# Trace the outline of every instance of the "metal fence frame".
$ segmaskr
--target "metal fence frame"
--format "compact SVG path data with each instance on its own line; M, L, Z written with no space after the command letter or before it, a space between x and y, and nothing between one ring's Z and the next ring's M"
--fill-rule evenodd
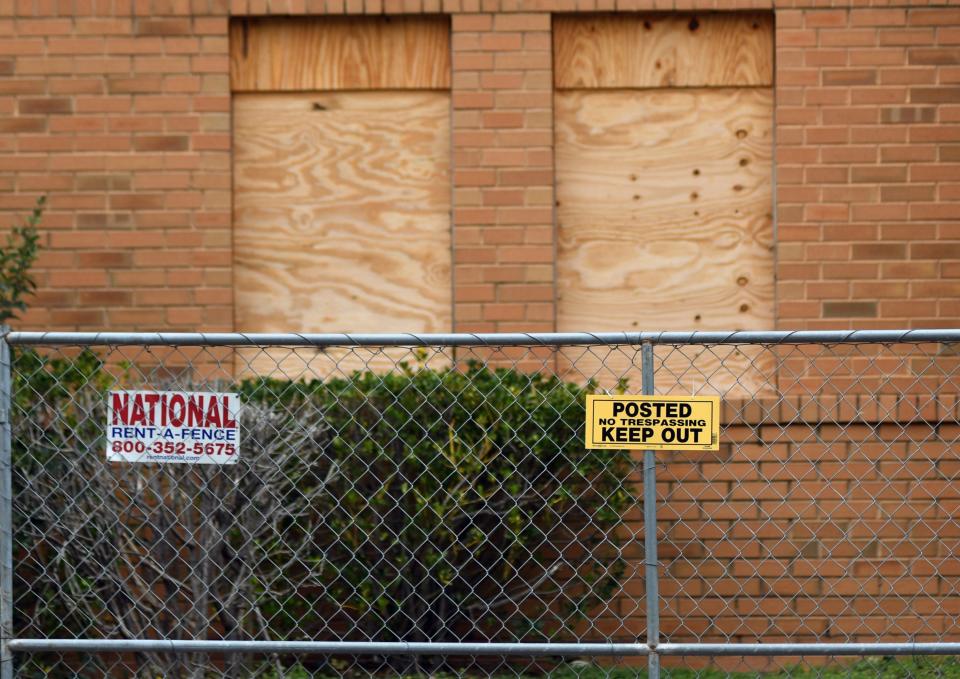
M242 654L362 655L439 655L526 657L553 656L648 657L648 679L660 678L660 656L857 656L960 655L960 642L844 643L659 643L659 620L658 561L655 456L651 449L643 452L643 506L647 632L645 642L627 643L506 643L281 641L13 638L13 565L11 437L11 346L45 346L66 345L99 346L284 347L385 346L410 347L551 347L619 344L637 346L641 349L642 394L654 394L654 354L656 345L684 345L767 344L772 345L833 344L960 343L960 329L925 329L913 330L788 331L584 333L392 334L277 334L199 333L35 332L10 332L0 338L0 679L13 677L13 654L35 652L147 652Z

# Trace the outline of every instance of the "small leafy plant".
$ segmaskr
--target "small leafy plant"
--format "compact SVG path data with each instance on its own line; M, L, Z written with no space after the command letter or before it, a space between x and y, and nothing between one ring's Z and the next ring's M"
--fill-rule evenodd
M45 196L41 196L29 216L22 225L15 226L8 235L4 247L0 249L0 324L4 324L8 321L17 317L17 313L26 310L27 306L24 298L35 290L36 284L29 272L36 259L39 247L39 235L38 228L46 202Z

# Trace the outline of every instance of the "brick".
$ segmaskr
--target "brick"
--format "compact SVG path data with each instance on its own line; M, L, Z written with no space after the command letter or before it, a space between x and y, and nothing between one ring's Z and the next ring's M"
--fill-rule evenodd
M485 72L480 74L480 86L484 89L488 90L507 89L519 89L523 87L524 79L524 74L521 72Z
M960 214L957 209L957 205L948 203L912 203L909 207L909 215L911 219L918 220L956 220Z
M935 41L935 33L933 28L910 28L908 29L901 29L894 31L881 31L879 34L879 45L932 45Z
M155 54L163 52L163 41L159 38L152 38L140 37L138 38L126 37L124 38L110 38L106 40L105 47L105 51L109 54L115 55L134 54Z
M821 49L817 50L810 50L802 52L803 58L802 65L809 67L816 67L831 66L836 67L848 65L848 51L843 49L838 49L828 50ZM797 64L792 67L799 67L801 64Z
M853 105L866 105L873 104L882 105L886 104L888 105L906 103L908 98L908 92L906 88L898 87L868 87L866 88L854 88L850 90L850 100Z
M454 301L457 303L482 302L492 302L496 300L496 288L491 284L484 284L480 285L456 285L454 292Z
M895 126L856 126L850 128L850 141L854 144L872 143L883 144L902 144L907 142L908 138L908 132L907 128Z
M932 185L902 185L898 186L885 186L881 187L881 201L886 202L927 201L931 201L935 199L935 187Z
M832 126L828 127L810 126L805 129L805 139L807 144L843 144L849 141L850 129L846 126Z
M910 141L915 143L934 142L956 142L960 141L960 125L950 125L942 123L938 125L921 126L919 125L909 128L909 135Z
M193 33L197 35L225 35L228 30L228 21L226 16L221 17L195 17L193 21Z
M69 329L86 327L93 328L98 328L103 327L103 310L98 310L70 309L72 310L53 310L50 314L51 322L61 327L71 328Z
M485 127L492 128L518 128L524 126L524 116L523 112L504 111L493 111L483 113L482 118L482 122Z
M499 31L551 31L551 16L548 12L534 14L526 13L505 13L494 15L494 30Z
M493 304L485 304L483 310L483 320L494 321L510 320L519 321L524 319L526 315L524 305L520 304L498 303Z
M158 35L190 35L192 31L190 19L182 18L149 19L141 18L136 20L136 27L135 31L137 35L145 36Z
M133 294L129 291L110 289L82 291L79 294L79 304L89 306L127 306L131 304L133 300Z
M907 23L906 10L902 9L894 9L857 9L850 12L850 22L851 26L902 26Z
M524 149L491 148L481 151L481 160L480 164L486 166L522 166L526 165L526 153Z
M843 47L874 46L877 42L877 31L873 29L868 29L860 28L854 29L850 29L822 31L820 35L820 47Z
M960 87L915 87L910 89L910 101L914 103L953 103L960 102Z
M911 243L910 248L910 255L912 259L960 259L960 243L949 243L940 242L936 243Z
M456 169L453 176L454 186L490 186L495 184L496 180L496 171L489 169Z
M911 292L914 297L956 297L960 296L960 281L913 281L911 284Z
M908 52L908 63L911 65L949 65L960 64L960 48L911 48Z
M826 263L822 266L824 279L837 279L841 280L864 279L875 279L878 271L877 265L864 262L848 262L844 263Z
M133 70L137 73L184 73L189 71L191 63L190 58L182 56L165 57L151 56L135 56L133 59Z
M38 133L46 130L46 120L41 117L0 117L0 132L19 133L30 132L34 132Z
M945 45L960 44L960 26L955 26L951 27L945 27L937 29L937 34L938 38L936 42L941 45Z
M101 288L106 287L109 283L106 271L100 270L82 270L75 269L66 271L55 270L48 272L48 284L52 287L56 288L60 287L65 288Z
M848 22L848 12L844 10L808 10L801 13L803 25L809 28L838 28L847 26ZM780 18L781 12L778 11L777 15L778 21L777 20L778 27L781 23Z
M849 260L851 255L851 249L849 244L843 243L809 243L804 249L805 259L811 261L834 260Z
M127 77L111 77L107 79L107 89L109 93L114 94L149 93L156 92L160 90L162 86L162 78L158 76L148 77L143 76L135 78Z
M840 108L822 108L818 110L822 117L824 125L846 125L851 126L861 124L871 125L877 123L877 111L875 107L861 107L855 108L847 106Z
M877 158L877 151L876 147L870 146L839 146L834 148L828 147L822 148L820 152L821 159L825 163L841 163L845 164L863 162L875 162Z
M522 48L522 34L518 33L486 33L481 35L479 44L481 49L485 51L495 51L499 52L513 50L518 50Z
M849 206L844 204L833 205L813 203L814 204L806 204L804 208L804 219L807 221L846 221L849 217Z
M455 32L483 32L491 30L493 26L493 16L489 14L455 14L451 20L452 30Z
M48 80L48 88L49 94L55 95L74 94L84 94L103 95L104 89L102 78L96 77L82 78L78 77L66 78L59 78L53 77Z
M467 71L488 70L494 68L494 54L486 52L454 52L451 56L453 72Z
M904 53L902 49L897 47L854 49L849 51L849 60L850 66L885 66L898 67L904 65Z
M72 112L72 99L65 97L49 97L45 98L26 98L20 99L18 107L21 115L38 114L66 114Z
M908 23L913 26L946 25L957 25L960 21L960 10L943 7L932 9L910 9L908 17Z
M144 194L114 194L109 197L109 202L111 209L118 209L116 210L129 209L135 210L142 209L160 209L164 208L164 196L161 194Z
M166 113L189 112L191 105L191 101L189 97L183 96L156 96L140 95L134 97L134 111L142 113Z
M874 85L877 81L877 73L876 69L825 69L822 75L823 84L829 86L848 85Z
M854 182L903 182L907 180L907 170L906 166L893 166L876 165L872 166L854 166L851 171L851 180Z
M47 39L47 54L61 54L80 55L101 54L104 52L105 42L103 38L69 38L57 37Z
M904 259L906 256L906 243L854 243L852 247L852 258L855 260L881 260Z
M849 284L846 282L837 282L833 281L827 282L819 282L813 281L806 283L806 292L809 299L825 299L841 297L845 297L849 295Z
M850 302L826 301L822 303L822 313L824 318L875 318L877 315L877 302Z
M906 123L929 122L934 122L936 115L936 107L886 107L881 109L881 122L899 124Z
M549 130L511 130L499 130L497 133L497 141L499 145L504 146L541 147L545 148L551 146L553 139L553 133Z
M142 135L134 137L134 149L140 151L159 151L163 152L172 151L186 151L189 147L189 138L184 135Z
M75 108L77 113L127 113L130 109L131 101L129 96L85 96L76 98L76 104Z
M909 214L908 208L906 204L877 204L856 204L852 206L852 215L854 220L859 221L878 221L903 220L908 218Z
M533 263L553 262L553 248L548 246L532 245L524 245L522 246L506 246L500 247L497 251L499 261L507 263L516 263L520 262Z
M67 35L72 32L72 19L20 19L17 23L17 33L24 36L31 35L44 36Z
M932 145L912 145L908 146L886 146L881 149L881 162L886 163L891 163L915 161L934 161L936 158L936 151L937 147Z
M945 164L924 164L918 163L911 166L911 179L915 181L923 181L952 180L956 178L960 166ZM948 145L943 145L940 149L940 160L944 163L957 159L955 147Z
M519 188L509 189L497 188L499 189L487 189L482 192L482 196L483 204L489 206L505 206L510 205L512 206L523 205L525 197L523 190Z
M817 34L815 30L807 30L779 29L776 35L776 43L778 48L785 47L813 47L817 45Z

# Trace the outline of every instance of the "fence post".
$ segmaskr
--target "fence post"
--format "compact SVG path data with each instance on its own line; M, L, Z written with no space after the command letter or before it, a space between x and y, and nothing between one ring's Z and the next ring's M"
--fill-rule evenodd
M645 556L645 579L647 631L647 643L650 649L648 657L648 679L659 679L660 673L659 655L656 649L659 639L659 601L656 503L657 499L655 469L656 462L654 450L644 450L643 455L643 472ZM654 352L652 343L646 342L641 346L642 394L647 395L654 395Z
M10 328L6 326L0 326L0 679L13 679L13 657L9 644L13 636L13 572L12 485L11 434L12 364L10 347L5 337Z

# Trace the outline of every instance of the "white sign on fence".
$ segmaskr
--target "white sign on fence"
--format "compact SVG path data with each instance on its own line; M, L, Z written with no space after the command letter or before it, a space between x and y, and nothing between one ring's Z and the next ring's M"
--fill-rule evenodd
M240 403L236 393L161 391L113 391L108 394L107 461L206 464L235 464L239 457L239 434L238 419Z

